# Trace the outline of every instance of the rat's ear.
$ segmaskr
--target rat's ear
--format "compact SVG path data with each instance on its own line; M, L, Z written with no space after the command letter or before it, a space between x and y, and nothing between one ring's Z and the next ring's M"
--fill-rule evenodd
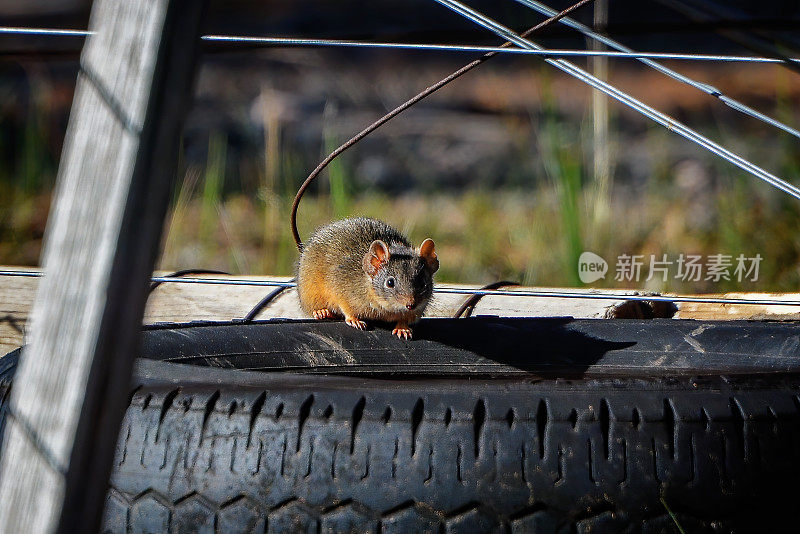
M364 256L362 265L365 272L372 277L375 276L380 268L387 264L390 256L387 245L382 240L376 240L371 243L369 251Z
M429 270L434 273L439 269L439 262L435 250L435 242L429 238L423 241L420 247L420 256L425 260Z

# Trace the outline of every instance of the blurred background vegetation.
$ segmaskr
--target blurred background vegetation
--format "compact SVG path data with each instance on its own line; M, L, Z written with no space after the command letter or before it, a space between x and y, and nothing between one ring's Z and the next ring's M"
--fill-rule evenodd
M579 286L576 262L582 250L593 251L609 261L611 272L593 287L631 286L614 280L614 264L619 255L729 254L764 257L757 283L643 280L635 288L689 292L724 291L797 291L800 277L800 203L614 102L609 104L608 188L595 177L591 90L533 57L498 57L391 121L334 162L305 198L299 212L299 231L305 238L316 226L347 215L367 215L387 220L417 241L433 236L442 263L438 281L478 283L507 278L538 286ZM245 274L291 275L297 254L288 225L289 208L298 185L327 153L392 107L469 61L474 55L391 51L249 48L226 45L206 46L180 155L180 168L165 234L160 269L211 268ZM74 86L79 38L35 39L0 37L0 190L0 265L37 265ZM431 1L399 6L390 2L238 2L213 3L206 32L364 39L498 44ZM716 100L627 59L609 62L609 81L781 177L800 185L800 141L725 107ZM800 75L778 66L677 62L668 66L719 88L723 92L796 128L800 123ZM632 2L612 3L607 33L632 46L649 51L750 53L709 32L680 30L687 22L669 11L631 11ZM10 26L86 27L87 2L66 1L19 3L7 13ZM513 4L473 3L519 30L542 20ZM545 32L540 41L551 47L585 47L562 28ZM781 15L764 3L757 17L774 23ZM591 6L577 18L591 23Z

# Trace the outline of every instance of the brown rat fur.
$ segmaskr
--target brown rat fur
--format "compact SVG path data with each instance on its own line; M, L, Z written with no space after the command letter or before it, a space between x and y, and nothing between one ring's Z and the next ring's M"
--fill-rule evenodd
M397 323L393 333L399 337L407 339L411 337L411 330L408 325L421 317L432 295L433 285L432 278L439 265L432 240L426 239L418 249L413 248L408 239L387 224L371 218L351 218L334 222L317 230L305 245L298 264L296 285L303 310L319 319L343 316L348 325L361 329L367 327L363 320L375 320Z

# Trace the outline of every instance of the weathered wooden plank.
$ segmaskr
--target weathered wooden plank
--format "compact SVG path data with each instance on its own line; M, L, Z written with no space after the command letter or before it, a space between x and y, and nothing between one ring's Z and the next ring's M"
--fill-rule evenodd
M230 320L244 317L272 288L254 286L165 283L154 290L148 301L144 318L144 323ZM620 300L588 300L532 297L486 296L477 305L473 314L524 317L571 316L577 318L603 318L610 307L619 304ZM22 328L29 314L38 279L0 276L0 317L12 317L14 322L0 320L0 355L10 351L22 345ZM722 319L800 319L800 310L795 306L779 306L729 305L701 303L678 303L676 318L717 320ZM276 318L305 318L293 289L288 290L277 298L259 315L259 319ZM451 317L465 299L465 295L438 293L425 314L434 317ZM800 294L775 294L729 293L706 296L725 298L734 298L800 300ZM289 277L251 276L231 276L233 280L261 280L281 282L289 280ZM520 287L516 290L545 290L550 288ZM451 284L447 286L472 289L477 286ZM0 269L20 269L9 267L0 267ZM214 275L206 277L218 278L223 276Z
M751 305L696 303L682 303L675 318L684 319L711 320L800 320L800 307L792 305ZM746 293L730 293L705 295L709 297L714 298L789 301L800 301L800 293L760 293L748 292Z
M0 356L23 345L25 328L39 283L38 278L28 278L4 276L0 276ZM0 267L0 269L24 271L39 271L37 269L14 267Z
M148 301L143 323L227 320L243 318L272 288L255 286L165 283L154 290ZM577 318L602 318L608 308L620 302L619 300L593 300L530 298L519 298L504 296L486 296L478 303L473 314L479 315L526 316L573 316ZM29 313L38 278L0 277L0 314L14 317L16 326L24 325ZM259 315L258 319L277 318L306 318L300 307L294 289L289 289L278 297ZM451 317L468 296L457 294L437 294L425 314L434 317ZM8 322L0 322L0 355L22 346L23 333ZM238 276L229 278L236 280L262 280L285 282L289 277ZM447 285L451 287L475 289L475 285ZM518 288L531 290L536 288Z
M17 372L10 405L12 413L4 439L0 464L0 532L96 531L104 500L116 437L123 410L143 312L148 275L152 271L173 179L179 129L189 96L203 2L187 0L95 0L89 27L96 33L86 40L51 213L47 226L43 259L45 275L39 286L31 314L29 342Z
M150 298L145 316L146 322L183 322L199 320L222 320L241 319L273 288L252 286L170 283L159 286ZM620 303L621 299L592 300L528 297L496 296L489 295L480 300L472 315L496 315L513 317L568 316L583 318L602 318L610 307ZM259 314L258 319L279 318L304 318L308 317L301 309L294 289L287 289ZM435 293L434 298L424 314L429 317L451 317L469 295L445 293ZM279 281L287 281L288 277L259 277L249 276L228 278ZM441 287L465 289L476 289L480 286L461 284L449 284ZM543 290L542 288L520 287L504 290Z

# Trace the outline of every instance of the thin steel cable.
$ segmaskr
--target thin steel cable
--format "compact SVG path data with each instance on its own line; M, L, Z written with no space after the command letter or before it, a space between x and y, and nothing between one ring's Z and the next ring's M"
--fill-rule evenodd
M201 39L213 42L255 43L279 46L324 47L386 48L390 49L465 52L498 52L510 54L529 55L548 57L607 57L615 59L637 59L644 58L670 60L762 63L783 63L782 59L751 56L741 56L718 54L695 54L683 53L598 50L594 51L565 49L532 50L528 49L456 44L401 43L391 42L361 41L300 38L244 36L206 35ZM800 65L800 58L793 59Z
M800 189L714 142L669 116L647 105L635 98L581 69L572 63L562 59L548 59L544 61L599 90L670 130L690 140L800 201ZM544 49L540 46L515 33L510 29L478 12L456 0L434 0L468 19L519 46L531 49Z
M745 31L738 30L734 28L726 29L717 28L716 32L729 40L738 44L748 49L753 50L763 55L781 59L786 67L796 72L800 73L800 66L790 58L784 54L780 48L758 36L754 37L749 33ZM656 0L657 2L666 6L682 14L694 22L715 24L717 22L707 13L699 9L680 0Z
M29 277L41 277L42 273L38 271L33 271L11 270L0 270L0 276L6 276Z
M622 293L612 289L608 292L589 293L567 290L519 290L515 291L471 289L443 286L436 286L433 292L444 294L475 295L487 295L521 297L567 298L574 299L607 300L632 300L662 302L683 302L752 305L775 305L800 306L800 300L758 299L723 298L707 297L648 295L641 295ZM152 281L188 284L201 284L272 287L297 287L294 282L285 282L265 280L232 279L210 278L185 278L151 277ZM42 277L42 272L36 271L0 270L0 276Z
M367 48L459 52L477 52L481 53L496 52L510 54L549 57L607 57L615 59L650 59L750 63L784 63L783 59L755 56L743 56L719 54L701 54L633 51L627 52L602 50L592 51L572 49L556 49L538 50L491 46L451 44L407 43L281 37L226 35L212 35L203 35L200 39L211 42L252 43L274 46ZM83 30L40 28L0 27L0 34L8 34L74 36L84 37L93 33ZM800 65L800 58L793 58L791 60Z
M93 35L93 32L87 30L71 29L43 28L21 27L8 27L4 26L0 28L0 34L36 35L51 36L65 36L84 37Z
M498 290L487 290L445 287L435 287L433 292L444 294L477 295L494 295L499 296L561 298L601 300L631 300L673 302L685 302L731 304L764 305L781 305L800 306L800 301L795 300L757 299L737 299L708 297L672 296L633 295L622 293L605 293L589 294L576 291L547 291L525 290L516 291ZM272 287L296 287L296 283L290 282L258 281L254 280L235 280L233 284L229 284L223 279L200 279L178 278L164 281L183 283L221 283L225 285L256 285Z
M746 21L752 18L747 13L733 6L726 5L706 0L688 0L686 3L693 5L700 9L721 19L728 19ZM763 29L746 27L746 31L762 39L773 42L785 49L789 49L800 50L800 41L791 33L766 33ZM795 25L793 30L798 29ZM782 11L786 12L786 8Z
M498 52L490 52L480 57L442 79L395 108L365 128L329 154L310 174L301 185L292 203L290 218L290 227L298 250L302 251L302 242L297 229L296 219L298 207L304 193L320 173L337 157L372 132L402 112L466 73L498 54ZM553 23L593 0L581 0L558 14L530 28L520 35L526 36ZM505 48L511 46L511 42L505 42L500 48Z
M165 276L167 278L177 278L192 275L205 275L209 274L216 275L229 275L230 273L224 271L209 269L186 269L173 272ZM164 282L153 281L148 289L148 295L152 293L157 287Z
M725 95L718 89L711 85L697 81L662 65L644 55L640 55L637 60L674 79L691 86L705 93L718 99L730 107L742 113L753 117L794 136L800 139L800 131L782 123L775 119L761 113L732 98ZM618 51L626 53L637 54L634 50L614 40L596 32L575 20L564 16L559 22L578 31L585 36L590 37ZM546 16L552 16L556 11L544 4L536 0L514 0ZM783 63L782 60L772 58L771 62Z

